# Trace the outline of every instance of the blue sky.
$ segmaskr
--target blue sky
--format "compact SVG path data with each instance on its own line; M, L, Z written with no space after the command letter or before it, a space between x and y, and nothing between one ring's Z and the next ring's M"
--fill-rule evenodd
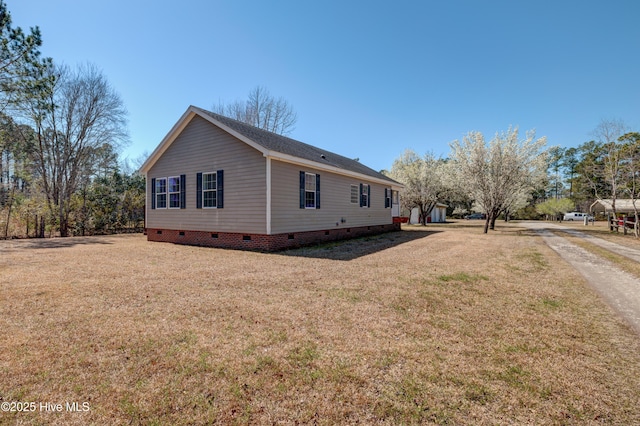
M361 161L376 170L388 168L405 148L447 156L450 141L461 138L470 131L481 131L488 138L512 125L548 137L548 145L575 146L592 138L591 133L602 119L621 119L633 130L640 132L640 0L499 0L402 1L199 0L166 1L162 0L5 0L15 25L23 27L40 26L44 41L41 53L69 66L90 63L97 65L121 96L129 113L130 144L122 154L133 159L154 149L190 104L209 109L216 103L244 100L251 89L259 85L292 104L299 118L291 137Z

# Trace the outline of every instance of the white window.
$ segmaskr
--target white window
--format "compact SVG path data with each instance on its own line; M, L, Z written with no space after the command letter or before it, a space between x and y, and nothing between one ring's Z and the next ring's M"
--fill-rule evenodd
M202 173L202 192L203 208L217 208L218 205L217 200L217 175L215 171L211 173Z
M170 208L180 208L180 177L176 176L177 177L169 177L168 180L169 207ZM166 200L165 205L166 207Z
M314 209L316 208L316 175L311 173L305 173L305 208Z
M353 185L353 183L350 187L350 199L352 204L358 204L359 202L359 185Z
M304 171L300 171L300 203L299 205L300 209L320 209L320 174L309 173Z
M367 184L362 184L361 187L361 207L369 207L369 192L370 186Z
M157 178L155 182L156 209L167 208L167 178Z

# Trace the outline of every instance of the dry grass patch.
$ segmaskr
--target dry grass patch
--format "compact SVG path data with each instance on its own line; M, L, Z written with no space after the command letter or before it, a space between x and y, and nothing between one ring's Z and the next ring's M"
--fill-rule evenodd
M90 401L91 410L83 413L0 413L0 421L34 424L188 424L303 423L460 424L604 422L622 424L640 423L640 346L637 338L584 284L580 277L533 235L511 225L484 236L479 225L451 225L411 228L405 232L276 254L253 253L146 242L140 235L66 240L57 247L38 248L38 241L11 241L0 243L1 326L0 349L0 396L3 401Z

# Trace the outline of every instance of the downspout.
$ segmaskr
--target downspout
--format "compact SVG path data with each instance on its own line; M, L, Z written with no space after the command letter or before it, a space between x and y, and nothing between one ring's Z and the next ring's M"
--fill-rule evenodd
M150 206L149 201L150 203L149 191L151 184L148 178L148 172L145 172L145 199L144 220L143 228L144 230L144 235L148 234L147 233L148 214L148 210Z

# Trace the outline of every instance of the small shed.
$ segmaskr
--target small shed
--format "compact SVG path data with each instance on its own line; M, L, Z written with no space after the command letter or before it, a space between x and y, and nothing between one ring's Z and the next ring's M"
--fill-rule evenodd
M447 205L438 202L427 219L427 223L446 223L446 211ZM419 208L416 207L411 210L409 221L410 224L420 224L420 217Z
M606 216L613 213L613 199L601 199L596 201L591 205L590 210L595 214L602 214ZM635 211L633 206L634 200L630 199L615 199L615 210L617 214L633 215ZM640 200L635 200L637 210L640 210Z

